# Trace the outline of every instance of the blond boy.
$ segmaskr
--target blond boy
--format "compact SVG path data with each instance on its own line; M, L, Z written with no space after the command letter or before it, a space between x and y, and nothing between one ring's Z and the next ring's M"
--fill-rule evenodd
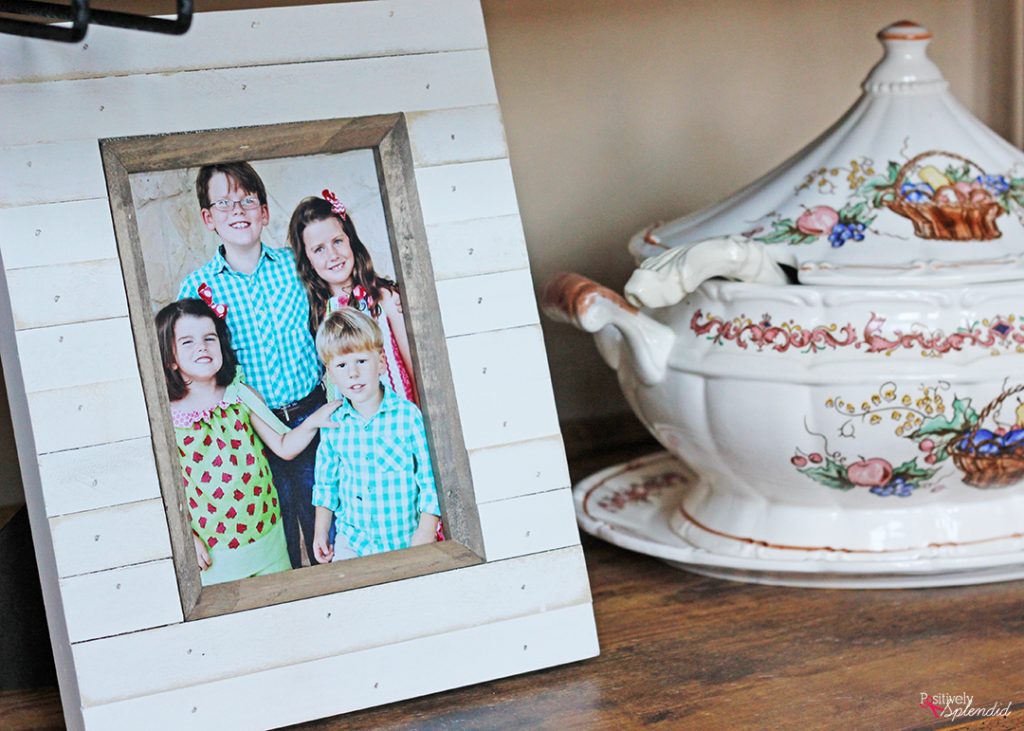
M435 541L440 510L422 416L417 406L379 383L384 364L382 335L379 326L362 312L346 307L329 315L317 332L316 348L331 381L344 403L331 417L339 428L323 431L317 452L313 498L315 509L314 554L317 561L323 563L426 544ZM338 531L335 546L330 546L328 536L332 518Z

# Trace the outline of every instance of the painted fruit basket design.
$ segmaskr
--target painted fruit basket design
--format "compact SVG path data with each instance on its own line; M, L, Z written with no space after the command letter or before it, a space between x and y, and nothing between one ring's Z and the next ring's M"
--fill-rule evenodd
M979 413L971 406L971 399L955 397L948 406L943 395L951 386L946 382L921 386L916 400L908 393L900 394L896 385L889 381L858 406L837 396L827 400L825 405L846 419L838 430L839 437L856 438L856 421L873 428L888 422L895 425L895 436L915 442L920 453L896 465L882 456L860 457L853 462L841 450L830 450L826 436L809 432L823 440L823 449L809 452L797 449L791 459L792 465L804 476L830 488L845 491L860 487L879 497L908 497L921 487L940 488L933 483L946 460L952 460L965 484L980 489L1009 486L1024 480L1024 403L1018 405L1013 426L993 424L991 430L983 426L990 419L995 419L1008 398L1024 392L1024 384L1005 389Z
M753 237L755 241L770 244L808 245L826 235L832 248L840 248L850 241L863 241L869 233L879 233L873 226L879 212L888 209L912 222L915 236L922 239L957 242L994 240L1002 236L996 220L1006 213L1024 214L1024 177L1014 174L989 174L978 164L958 153L929 149L906 160L903 164L890 160L883 171L877 172L871 159L866 156L850 161L849 166L825 167L811 171L796 189L797 195L816 187L819 194L837 195L838 179L845 173L849 191L842 206L824 205L805 206L802 213L794 218L772 214L771 230Z
M891 188L879 188L880 202L897 214L909 219L913 223L915 235L922 238L958 241L977 240L990 240L1002 236L995 220L1011 207L1010 195L1014 196L1013 203L1019 205L1021 190L1013 187L1005 176L991 176L970 160L951 152L929 151L911 158L899 170ZM939 158L946 158L960 163L948 164L943 171L933 164L923 164ZM920 182L907 182L912 172Z
M954 463L963 474L963 480L966 484L979 488L1006 487L1024 479L1024 429L1016 428L1009 431L991 431L981 426L1002 404L1009 397L1024 391L1024 385L1020 385L1005 391L984 408L975 424L961 432L960 438L951 443L948 449Z

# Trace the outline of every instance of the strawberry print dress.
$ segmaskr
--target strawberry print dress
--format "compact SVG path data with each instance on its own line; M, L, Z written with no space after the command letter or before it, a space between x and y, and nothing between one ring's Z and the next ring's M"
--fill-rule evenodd
M182 411L171 409L182 474L182 482L190 514L192 530L206 546L211 558L211 566L201 573L202 584L207 585L290 569L277 495L264 452L264 445L252 428L249 407L242 392L243 376L240 367L233 381L226 389L222 402L211 409L200 411Z

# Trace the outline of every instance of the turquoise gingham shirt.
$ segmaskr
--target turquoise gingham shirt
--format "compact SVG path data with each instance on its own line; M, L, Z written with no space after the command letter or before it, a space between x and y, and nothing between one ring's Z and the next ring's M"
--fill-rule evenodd
M422 416L416 405L400 397L389 389L384 389L384 397L376 415L365 421L347 399L331 417L340 427L322 430L316 458L313 504L334 511L338 535L360 556L409 547L411 538L422 514L441 515Z
M187 276L179 288L178 299L198 297L198 287L205 282L211 287L214 302L228 305L226 323L231 333L233 349L250 383L273 409L296 402L308 395L321 379L321 368L308 327L309 305L304 288L297 274L292 250L284 248L273 248L262 245L261 257L254 272L248 276L233 270L223 256L223 247L219 247L212 260Z

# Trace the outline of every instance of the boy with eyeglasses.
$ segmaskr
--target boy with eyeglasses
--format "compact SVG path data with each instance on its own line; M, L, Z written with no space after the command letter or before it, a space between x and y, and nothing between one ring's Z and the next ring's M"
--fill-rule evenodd
M325 402L321 369L308 323L308 299L298 276L291 248L268 247L261 241L262 230L270 220L265 187L257 172L246 161L201 166L195 184L202 222L221 239L211 261L186 276L179 289L178 299L199 297L216 310L222 307L237 357L248 382L287 426L295 428ZM301 545L305 544L308 561L313 562L314 513L311 499L318 437L293 461L284 461L268 451L267 456L279 497L289 556L293 569L302 566Z

